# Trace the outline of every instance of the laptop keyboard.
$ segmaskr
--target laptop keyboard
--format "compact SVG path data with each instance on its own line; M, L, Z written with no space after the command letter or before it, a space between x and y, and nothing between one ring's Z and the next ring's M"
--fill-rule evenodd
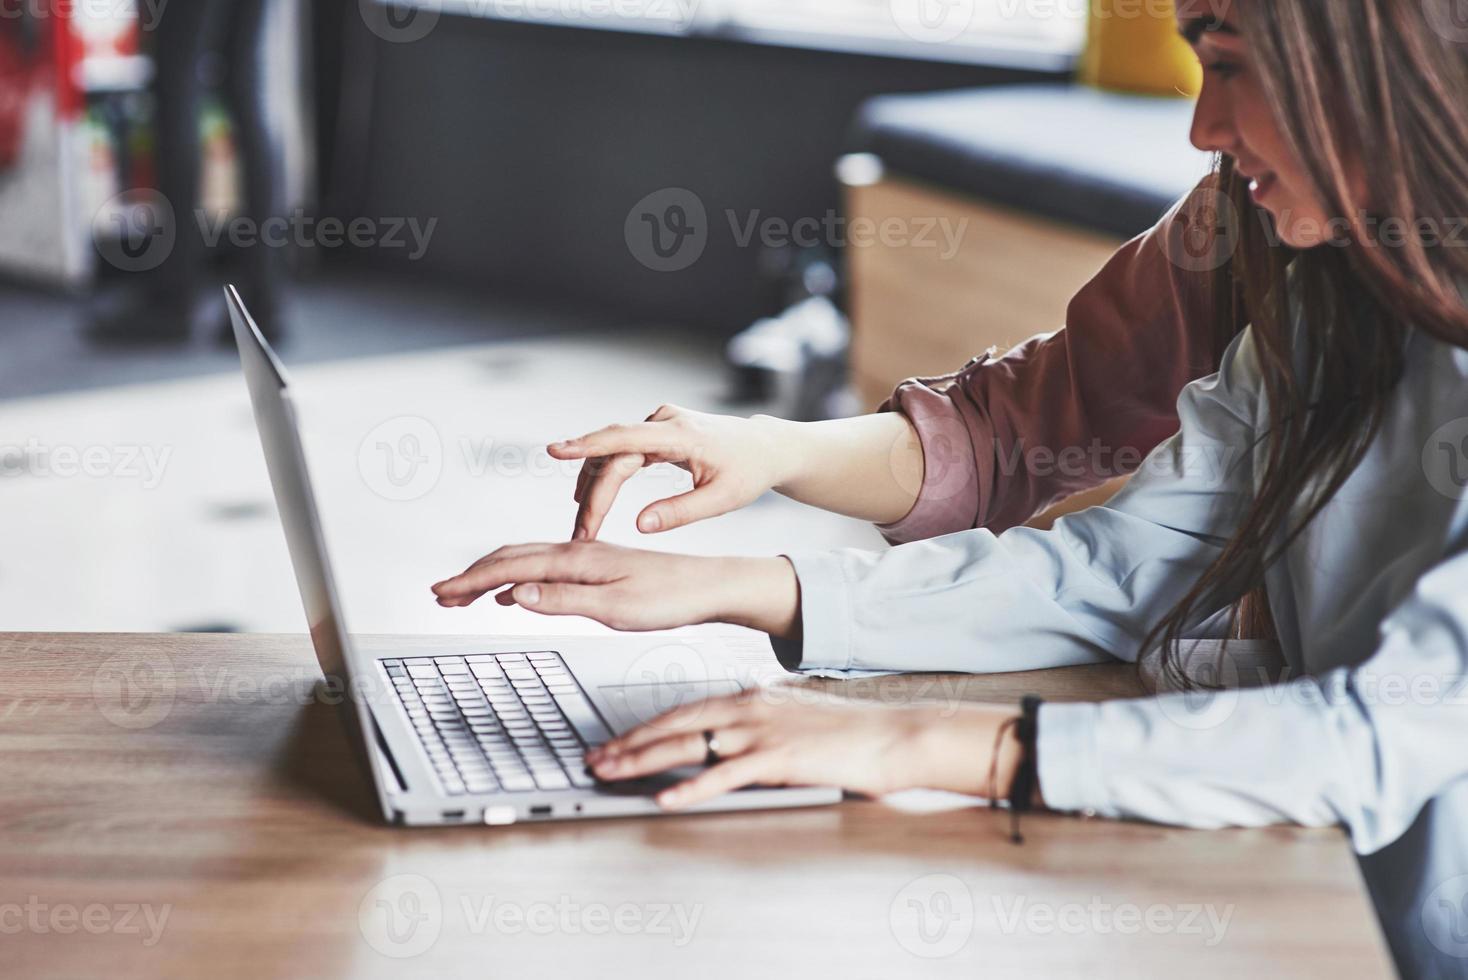
M595 782L585 772L584 753L587 747L605 742L612 737L559 655L553 651L394 659L381 661L445 792L451 795L503 792L550 791L589 787Z

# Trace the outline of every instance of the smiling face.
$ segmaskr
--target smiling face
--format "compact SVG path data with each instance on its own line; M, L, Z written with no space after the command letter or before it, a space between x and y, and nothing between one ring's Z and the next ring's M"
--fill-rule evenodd
M1196 51L1205 72L1191 131L1191 142L1201 150L1226 154L1235 160L1238 172L1249 180L1251 197L1273 216L1282 241L1295 248L1312 248L1325 242L1332 219L1302 161L1292 152L1271 109L1261 81L1251 65L1247 43L1239 26L1239 3L1228 3L1222 22L1204 20L1179 12L1179 30Z

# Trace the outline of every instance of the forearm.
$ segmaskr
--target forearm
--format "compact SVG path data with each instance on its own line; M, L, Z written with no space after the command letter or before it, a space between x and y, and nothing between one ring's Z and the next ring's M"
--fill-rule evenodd
M901 519L912 509L924 479L924 455L914 427L903 414L891 412L813 423L797 423L760 416L757 421L771 428L779 456L777 492L803 503L873 523L890 523Z

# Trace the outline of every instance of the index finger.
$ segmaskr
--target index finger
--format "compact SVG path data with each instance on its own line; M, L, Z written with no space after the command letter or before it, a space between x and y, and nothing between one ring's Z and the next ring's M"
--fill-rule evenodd
M675 436L677 431L664 422L644 422L627 425L618 424L572 439L550 444L546 449L553 458L565 460L582 459L589 457L640 454L665 459L682 459L687 444Z
M471 601L500 586L529 582L578 581L571 561L563 548L551 546L544 550L500 557L488 556L460 573L434 585L432 590L441 602L454 602Z

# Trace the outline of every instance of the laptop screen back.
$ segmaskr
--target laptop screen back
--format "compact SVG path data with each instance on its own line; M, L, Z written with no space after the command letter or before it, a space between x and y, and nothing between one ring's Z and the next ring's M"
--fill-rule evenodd
M292 404L289 399L283 369L233 287L226 287L229 312L279 514L317 657L326 679L341 692L349 680L346 650L347 639Z

